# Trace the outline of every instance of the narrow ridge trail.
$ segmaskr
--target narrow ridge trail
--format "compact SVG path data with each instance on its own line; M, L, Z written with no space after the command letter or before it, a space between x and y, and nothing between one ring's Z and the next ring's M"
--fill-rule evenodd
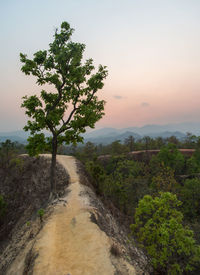
M90 216L93 209L89 204L89 200L84 191L84 186L79 183L79 175L77 174L76 159L70 156L62 156L58 155L57 160L67 171L70 177L70 184L66 191L68 191L65 197L54 206L54 209L43 228L39 234L33 249L37 256L34 263L33 274L42 275L44 274L53 275L111 275L115 273L115 269L111 262L110 253L110 244L108 236L94 223L90 221Z

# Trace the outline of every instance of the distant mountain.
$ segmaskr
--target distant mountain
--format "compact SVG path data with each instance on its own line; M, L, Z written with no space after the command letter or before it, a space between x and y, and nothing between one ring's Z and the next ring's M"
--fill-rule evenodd
M196 135L200 135L200 122L188 122L184 123L169 124L163 125L154 125L156 124L151 125L147 125L140 127L131 127L123 129L126 131L129 131L137 133L141 135L149 135L149 133L153 134L154 133L159 134L157 133L168 132L176 132L176 131L184 133L191 132L191 133ZM121 128L120 130L122 130Z
M0 136L0 143L3 142L5 142L7 140L11 140L13 142L18 142L24 144L28 141L27 140L22 138L18 136L13 136L15 135L11 136Z
M22 130L18 130L20 131L6 132L0 132L0 142L4 142L8 139L12 141L13 142L18 141L16 142L22 143L23 143L23 144L27 142L27 139L29 135L28 133Z
M160 137L164 138L168 138L169 137L174 136L179 139L181 140L182 139L186 137L186 134L185 134L181 132L175 131L176 132L164 131L166 132L154 133L150 133L146 135L152 138Z
M22 139L27 139L29 135L29 133L22 130L18 130L18 131L2 132L0 132L0 137L10 136L14 136L24 138Z
M90 137L85 136L84 141L85 143L89 141L95 144L104 144L104 145L112 143L113 141L120 140L118 141L124 142L124 140L130 136L132 136L137 140L145 136L150 136L148 137L154 138L158 137L167 138L172 136L176 136L177 138L181 140L181 139L185 138L186 135L182 133L177 131L175 132L170 132L168 131L156 133L150 133L146 135L140 135L136 133L129 131L127 131L121 134L120 132L115 134L116 135L109 135L111 134L105 135L106 134L101 135L101 132L99 132L99 136L94 135L94 137L93 138L90 134Z
M135 133L127 131L121 134L118 134L116 130L115 134L114 132L108 133L108 135L107 136L104 132L102 136L100 131L99 134L101 135L96 136L95 134L94 137L88 137L86 136L84 140L86 142L90 141L91 142L97 144L109 144L117 140L121 141L122 142L127 138L130 136L132 136L136 139L142 138L141 137L141 136Z
M27 138L29 137L30 133L28 132L26 132L22 130L17 130L19 131L7 132L0 132L0 142L4 142L8 139L12 141L13 142L18 142L23 144L27 143ZM50 135L47 131L46 134L45 132L46 136L49 136Z
M187 132L192 132L191 133L196 135L200 135L200 123L196 123L192 122L190 123L182 123L162 125L146 125L142 127L131 127L118 129L114 128L101 128L103 129L94 130L89 133L86 132L84 135L85 141L90 141L94 143L98 143L107 144L112 142L115 140L119 140L124 141L124 139L131 135L138 139L145 136L149 136L153 138L160 137L166 138L171 136L175 136L179 139L183 139L185 136Z
M97 144L100 143L104 144L108 144L116 140L120 140L123 142L127 137L131 135L138 139L145 136L149 136L153 138L160 136L161 137L166 138L171 136L175 136L179 139L183 139L188 131L200 137L200 122L197 123L193 122L188 122L186 123L181 123L161 125L155 125L157 124L150 125L146 125L142 127L131 127L118 129L114 128L105 128L94 130L87 132L83 135L85 142L90 141ZM0 142L7 140L5 139L9 139L12 141L17 141L22 143L26 143L29 133L22 131L16 131L12 132L0 132Z
M111 137L119 133L120 130L119 129L111 128L101 128L103 129L94 130L88 133L86 132L87 133L83 135L84 137L89 138L96 138L96 137L98 138L99 136L104 137L104 136L106 137L110 136Z

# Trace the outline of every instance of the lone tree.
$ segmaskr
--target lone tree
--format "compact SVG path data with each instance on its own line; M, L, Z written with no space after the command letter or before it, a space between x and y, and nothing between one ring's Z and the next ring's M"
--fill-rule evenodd
M105 66L99 65L98 71L94 71L93 59L89 59L84 62L82 60L85 48L84 44L72 42L71 37L74 30L70 26L67 22L62 22L60 31L56 30L54 36L53 42L49 44L49 49L34 53L33 59L28 59L27 55L20 53L20 59L23 64L20 70L27 75L34 75L37 79L36 83L41 86L45 85L45 90L41 90L40 95L24 96L21 107L26 108L26 113L30 118L24 128L25 131L30 131L30 135L27 148L30 155L36 155L50 149L52 154L50 175L51 181L51 193L56 194L55 171L57 150L58 146L64 143L67 144L81 142L84 140L81 134L85 132L86 127L94 128L95 124L104 114L104 100L99 100L96 94L98 90L103 88L104 84L103 82L107 75L107 71ZM45 137L44 133L45 129L51 132L51 137ZM55 91L53 92L47 92L46 87L49 88L51 84Z

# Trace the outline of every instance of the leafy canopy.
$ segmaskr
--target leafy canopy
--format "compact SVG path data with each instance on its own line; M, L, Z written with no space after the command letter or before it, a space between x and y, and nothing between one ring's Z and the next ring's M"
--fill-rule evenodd
M152 178L152 181L150 186L154 194L155 193L159 193L160 191L165 192L172 192L176 194L177 194L180 188L180 184L178 184L176 180L174 174L174 170L173 172L172 168L164 166L164 165L162 162L159 168L160 170L157 174L157 175Z
M196 178L192 178L194 179L187 179L184 183L184 185L182 189L181 190L180 196L182 201L184 202L182 206L182 210L187 219L194 221L194 219L197 219L197 221L200 217L200 179Z
M96 73L92 59L88 59L83 64L82 59L85 48L84 44L72 42L71 37L73 30L67 22L62 22L60 32L56 29L53 42L49 44L49 50L41 50L33 54L33 59L28 59L27 55L20 53L20 59L23 64L21 70L27 75L34 75L37 79L36 83L41 86L45 85L45 87L50 85L54 87L55 92L48 92L44 89L41 90L40 96L35 95L23 97L22 107L26 108L26 113L30 118L24 128L27 132L29 130L32 136L29 140L28 150L31 155L37 154L43 150L49 149L52 138L46 138L41 131L46 130L50 131L57 140L58 145L64 142L67 144L72 143L81 142L83 138L79 135L85 132L85 127L89 127L94 128L95 122L99 120L104 114L104 100L98 100L96 94L98 90L103 88L103 81L107 75L107 71L105 66L100 65Z
M155 156L153 156L150 162L151 169L155 171L155 172L159 172L160 169L159 168L162 164L167 167L169 167L174 170L175 174L180 174L183 172L184 166L184 157L178 149L177 149L175 144L170 143L167 145L162 147L159 153Z
M155 269L163 274L181 274L185 271L192 271L200 262L200 246L197 246L193 237L193 232L184 227L182 223L183 217L182 213L178 209L182 203L171 193L167 192L165 193L161 193L160 197L153 198L149 195L147 195L140 201L135 213L135 224L131 225L132 234L136 236L138 240L146 250L151 259L151 263Z

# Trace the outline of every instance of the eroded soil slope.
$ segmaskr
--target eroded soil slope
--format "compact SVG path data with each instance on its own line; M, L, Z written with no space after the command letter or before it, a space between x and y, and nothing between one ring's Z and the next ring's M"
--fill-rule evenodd
M77 170L76 161L73 157L65 156L58 156L58 161L67 171L70 177L70 183L63 198L55 200L46 210L47 216L44 223L36 237L29 240L19 254L6 270L5 274L45 274L52 275L57 274L84 275L141 274L145 274L140 267L145 266L145 258L135 247L131 254L127 242L127 237L123 233L116 223L114 219L99 200L91 189L87 186L80 184L80 179Z
M4 166L4 169L0 168L0 192L3 196L7 204L6 214L0 221L0 274L5 274L5 270L10 266L12 262L24 247L26 246L27 242L33 241L43 225L37 215L37 211L42 208L46 209L50 192L50 182L49 178L50 162L50 158L41 157L37 158L24 155L18 158L17 165L14 162L7 170ZM56 169L56 175L57 189L60 196L65 193L64 192L69 183L69 177L62 165L57 164ZM50 214L45 210L45 217Z

